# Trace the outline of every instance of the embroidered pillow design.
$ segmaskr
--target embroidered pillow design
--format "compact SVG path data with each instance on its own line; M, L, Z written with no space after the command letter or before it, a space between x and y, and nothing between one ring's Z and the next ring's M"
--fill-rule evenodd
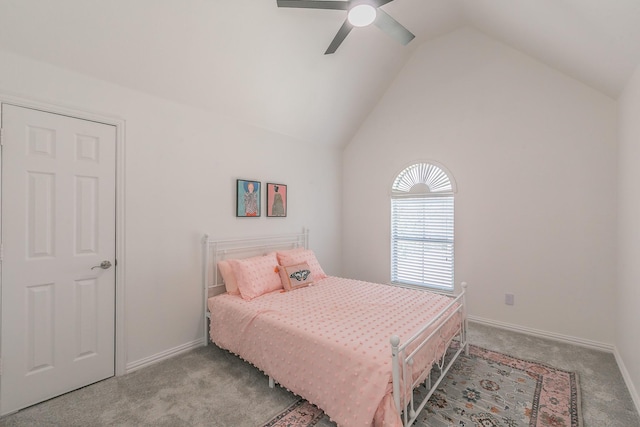
M313 251L308 249L303 249L301 250L298 249L294 250L277 252L278 261L280 265L285 266L297 265L303 263L307 263L311 272L312 280L317 281L327 277L320 265Z
M289 291L305 287L314 282L313 281L311 271L308 264L306 262L301 264L289 266L280 266L278 267L283 287L287 291Z

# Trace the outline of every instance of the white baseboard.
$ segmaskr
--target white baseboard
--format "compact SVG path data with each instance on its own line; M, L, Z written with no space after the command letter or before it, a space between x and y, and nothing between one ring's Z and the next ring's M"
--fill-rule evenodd
M584 339L536 329L521 326L492 320L470 315L467 316L469 321L490 326L534 336L577 345L584 347L607 352L612 353L614 352L614 345Z
M614 347L614 355L617 363L630 394L635 405L636 411L640 414L640 396L632 380L621 356L618 351L617 347Z
M188 351L203 346L205 341L202 338L173 348L139 360L127 363L126 368L126 374L142 368L146 367Z

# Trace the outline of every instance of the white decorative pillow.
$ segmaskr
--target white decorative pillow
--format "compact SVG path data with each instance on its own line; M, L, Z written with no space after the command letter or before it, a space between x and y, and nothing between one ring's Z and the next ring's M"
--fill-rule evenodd
M305 262L309 265L313 281L317 281L327 277L320 265L313 251L308 249L299 250L296 249L288 251L277 251L278 261L281 266L297 265Z
M228 260L220 260L217 264L223 280L227 293L235 295L239 295L240 294L234 272L232 267Z
M301 264L289 266L279 266L279 272L283 287L287 291L289 291L305 287L313 283L313 280L309 266L306 262Z
M229 260L236 278L237 284L241 297L246 300L251 300L265 294L282 288L282 284L277 270L278 264L276 254L273 252L264 256L259 256L250 258Z

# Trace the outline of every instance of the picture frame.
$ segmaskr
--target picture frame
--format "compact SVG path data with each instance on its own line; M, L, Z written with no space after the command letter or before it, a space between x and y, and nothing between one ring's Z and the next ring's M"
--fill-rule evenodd
M288 198L287 185L274 183L267 183L266 198L266 207L267 217L287 217L287 212Z
M236 184L236 217L261 217L261 182L256 180L237 179Z

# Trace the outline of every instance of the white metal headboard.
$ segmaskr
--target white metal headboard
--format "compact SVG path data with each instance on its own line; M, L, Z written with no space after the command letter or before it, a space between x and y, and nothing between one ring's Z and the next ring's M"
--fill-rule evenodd
M217 265L218 261L226 259L239 259L262 255L279 250L293 249L301 247L308 248L309 230L304 227L302 233L287 234L259 237L219 240L213 240L206 233L202 239L203 249L203 299L205 343L208 344L208 321L209 317L207 300L211 297L225 292L224 284Z

